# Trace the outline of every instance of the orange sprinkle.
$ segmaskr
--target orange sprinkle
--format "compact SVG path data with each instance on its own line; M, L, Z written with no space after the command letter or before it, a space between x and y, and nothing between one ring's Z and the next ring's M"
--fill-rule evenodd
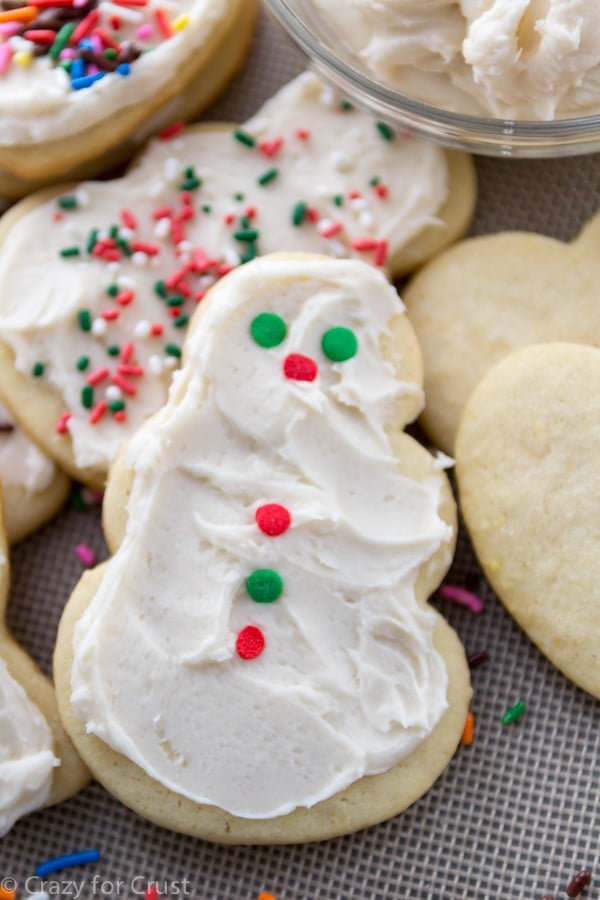
M38 15L38 8L34 6L24 6L12 10L0 12L0 23L19 21L24 22L28 22L34 20Z
M16 896L16 890L7 888L0 885L0 900L13 900Z
M262 891L258 896L258 900L277 900L277 898L271 893L266 891Z
M466 746L470 746L472 744L474 736L474 718L473 714L470 710L467 714L461 739L461 743Z

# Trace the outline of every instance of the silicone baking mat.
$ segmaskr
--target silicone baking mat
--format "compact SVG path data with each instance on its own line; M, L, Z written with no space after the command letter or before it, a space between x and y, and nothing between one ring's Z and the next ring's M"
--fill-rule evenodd
M510 619L481 577L463 532L450 580L473 587L485 599L485 612L479 616L438 601L470 652L486 649L490 661L473 672L475 737L471 747L461 747L431 791L400 817L352 836L308 845L267 847L223 847L175 834L148 823L119 804L94 783L70 802L35 814L17 824L0 843L0 877L17 880L20 898L44 887L51 896L131 898L144 895L148 881L155 881L162 896L241 900L256 900L263 890L282 900L378 900L382 898L520 898L563 897L573 875L586 866L595 876L581 896L600 899L600 704L573 686L547 662ZM569 240L596 210L600 199L600 158L589 156L567 160L539 161L477 160L480 188L473 234L512 228L536 230ZM46 671L50 672L53 638L62 608L82 569L73 552L76 542L86 541L102 558L105 554L98 507L82 511L69 506L57 520L14 550L9 624L15 635ZM304 67L304 62L264 13L253 48L244 70L210 114L211 119L244 120L276 89ZM35 867L48 858L89 847L100 851L100 861L47 876L45 887L34 876ZM526 702L527 713L512 726L501 725L500 715L518 700Z

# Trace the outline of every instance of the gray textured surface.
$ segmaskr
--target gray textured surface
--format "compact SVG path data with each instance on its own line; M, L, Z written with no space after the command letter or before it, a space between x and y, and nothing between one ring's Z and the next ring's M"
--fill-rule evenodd
M479 578L467 541L462 534L451 580L475 585L486 601L486 612L480 616L440 603L470 652L486 648L491 660L473 673L476 729L473 746L460 749L432 790L400 818L350 837L298 847L222 848L174 834L147 823L105 794L96 784L62 806L38 813L17 824L0 843L0 875L18 878L23 896L38 883L26 880L40 861L78 849L97 847L103 855L99 863L49 876L52 895L74 896L73 879L80 896L143 897L146 878L159 881L162 895L255 900L265 890L282 900L321 900L393 898L540 898L548 893L561 898L572 875L585 865L595 871L595 882L581 896L600 898L600 705L565 680L532 646ZM473 232L481 233L510 228L537 230L568 240L600 205L600 159L593 156L569 160L515 162L479 159L480 195ZM105 553L97 508L83 512L71 509L15 550L9 624L22 645L49 671L53 640L61 610L82 569L73 553L76 541L86 540L101 556ZM302 66L302 60L265 17L245 70L209 115L216 119L243 119ZM527 714L517 725L501 726L501 713L520 697L527 702Z

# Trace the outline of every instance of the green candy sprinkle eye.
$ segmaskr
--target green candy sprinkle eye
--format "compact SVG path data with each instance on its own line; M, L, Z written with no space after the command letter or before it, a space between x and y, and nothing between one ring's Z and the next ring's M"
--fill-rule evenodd
M285 338L287 331L287 327L283 319L277 315L272 313L261 313L253 319L250 328L251 334L255 342L260 346L264 348L271 348L280 344Z
M324 353L327 358L334 362L340 362L345 361L353 357L356 353L358 349L358 341L353 331L344 327L335 327L325 332L322 338L322 348Z
M258 603L269 603L273 602L279 598L283 590L283 581L280 575L276 571L269 569L260 569L255 571L246 579L246 589L248 594L252 600Z

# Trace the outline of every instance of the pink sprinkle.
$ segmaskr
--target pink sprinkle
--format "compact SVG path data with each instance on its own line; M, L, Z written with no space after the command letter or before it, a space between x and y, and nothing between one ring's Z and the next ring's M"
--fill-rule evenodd
M123 392L131 396L135 395L137 393L137 389L135 385L130 382L118 373L115 373L112 379L114 384L118 386Z
M99 401L93 409L89 417L90 424L96 424L103 416L106 412L108 408L108 404L104 401Z
M124 345L121 351L121 361L124 365L130 363L134 353L134 345L131 341L127 341Z
M96 563L97 559L96 555L92 549L86 544L78 544L75 548L75 553L80 562L86 567L89 568L93 567Z
M132 211L127 209L123 209L120 214L121 216L121 220L125 226L130 229L134 230L138 227L138 223L136 218Z
M56 429L55 429L58 434L66 434L68 430L67 424L72 415L71 411L66 411L61 414L56 425Z
M152 37L153 30L150 24L146 23L138 28L135 33L136 37L141 40L146 40Z
M374 250L377 245L377 241L374 239L365 237L363 238L356 238L351 241L351 246L356 250L360 252L364 252Z
M154 244L148 242L140 241L133 241L131 244L131 249L135 252L139 252L144 253L149 256L157 256L160 252L160 247Z
M118 367L118 373L121 375L127 375L135 377L140 377L144 375L144 371L143 367L135 365L127 364L120 364Z
M88 375L86 380L88 384L92 386L96 386L110 374L108 368L103 368L98 369L94 371Z
M15 35L20 32L21 28L21 24L17 22L6 22L0 24L0 35L7 38Z
M342 230L343 226L340 222L335 222L321 229L321 235L326 238L330 238L336 235Z
M5 44L0 45L0 74L5 72L8 68L12 57L12 53L10 45L5 43Z
M161 336L164 331L164 326L160 323L156 323L151 326L151 334L154 336Z
M275 139L261 142L259 146L260 151L267 157L274 157L279 151L283 144L283 138L280 137Z
M101 312L101 317L107 321L114 321L119 318L119 310L115 309L108 309Z
M71 48L66 48L61 51L58 58L62 60L67 59L74 59L76 56L76 51Z
M310 138L310 130L303 128L298 128L295 133L298 139L304 141Z
M115 302L122 306L126 306L130 304L134 299L135 295L133 290L125 290L115 297Z
M376 247L373 261L375 266L379 266L381 267L385 265L387 261L388 255L388 242L384 240L379 240Z
M443 584L439 589L438 593L444 599L448 600L465 607L475 614L481 614L484 610L484 606L483 602L478 596L464 588L455 585Z

